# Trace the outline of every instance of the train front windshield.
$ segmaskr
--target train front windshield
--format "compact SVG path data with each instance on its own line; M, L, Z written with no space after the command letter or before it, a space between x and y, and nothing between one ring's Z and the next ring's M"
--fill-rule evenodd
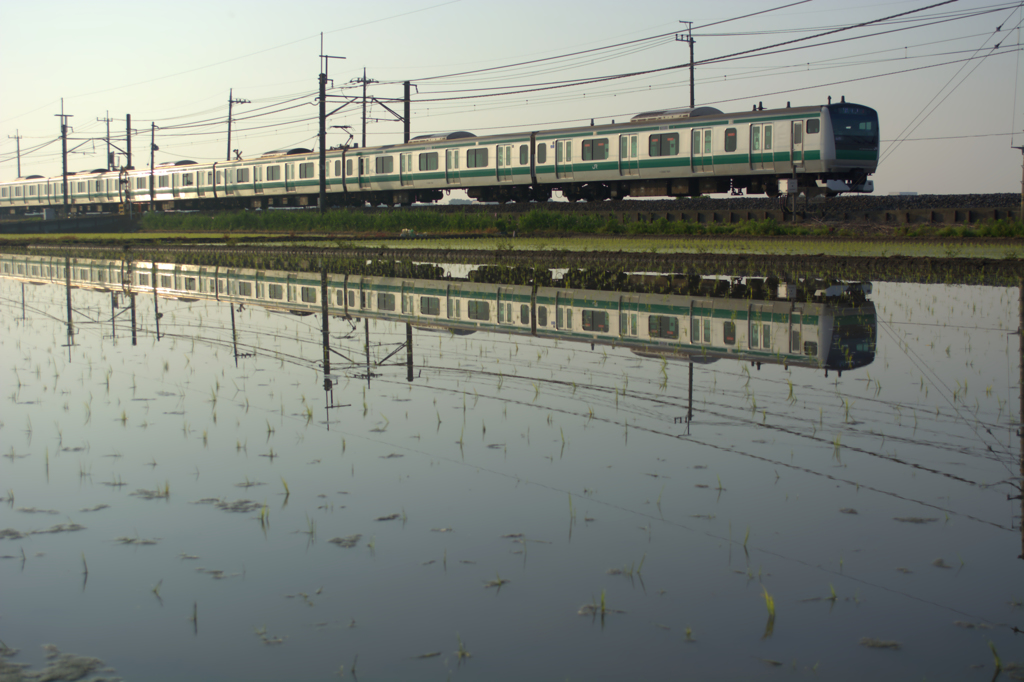
M826 367L836 369L853 369L871 364L875 357L877 330L876 314L873 303L868 302L863 306L856 309L839 312L834 317L831 343L826 361Z
M877 151L879 147L879 132L877 112L869 107L842 103L829 105L830 114L837 152L843 150Z

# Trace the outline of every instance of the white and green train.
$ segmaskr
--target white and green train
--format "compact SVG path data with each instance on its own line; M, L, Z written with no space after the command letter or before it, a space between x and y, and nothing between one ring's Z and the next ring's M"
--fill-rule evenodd
M320 273L221 268L159 263L0 255L0 276L17 280L193 300L203 299L264 307L299 314L314 313L405 322L417 328L441 330L462 334L483 331L626 347L639 354L699 362L727 359L838 370L851 369L871 364L875 356L876 316L873 303L865 298L871 284L841 284L819 289L797 301L792 285L781 284L772 299L729 298L728 287L703 287L726 295L693 295L673 293L640 293L545 286L491 284L453 279L410 279L347 274L327 274L322 281Z
M731 113L704 107L645 112L626 122L478 137L468 132L421 136L403 144L328 150L323 174L328 205L403 205L440 200L445 192L461 188L480 201L545 201L557 190L571 201L694 195L744 190L753 194L777 194L783 181L786 191L808 194L873 191L869 177L877 168L879 146L878 115L872 108L844 102L833 104ZM170 210L315 205L322 180L318 155L305 148L270 152L257 158L213 163L183 161L161 164L152 169L94 170L67 175L67 199L74 212L111 211L124 204ZM11 214L64 205L64 177L32 176L0 184L0 210Z

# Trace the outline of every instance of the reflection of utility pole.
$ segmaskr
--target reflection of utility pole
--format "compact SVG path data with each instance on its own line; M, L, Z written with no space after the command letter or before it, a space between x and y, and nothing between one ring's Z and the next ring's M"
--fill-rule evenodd
M23 283L21 284L22 302L22 321L24 322L26 319L26 315L25 292L25 284Z
M160 329L159 322L161 315L158 310L157 277L157 268L154 262L152 270L152 276L154 299L154 311L155 315L156 337L158 342L160 339Z
M371 379L370 356L368 318L364 317L365 340L366 348L366 363L367 381L367 385L369 388Z
M413 382L413 343L412 328L410 324L406 323L406 345L407 355L406 359L407 369L407 382Z
M329 326L329 317L328 306L329 302L327 276L326 268L322 266L321 273L321 299L322 335L324 378L324 387L325 391L329 391L332 387L332 383L329 377L331 372L330 365Z
M1020 472L1021 476L1018 486L1018 491L1021 501L1021 509L1020 528L1022 545L1020 559L1024 559L1024 278L1019 278L1018 294L1019 298L1019 322L1018 331L1019 353L1019 387L1020 413L1018 425L1018 434L1020 438Z
M72 304L71 301L71 273L70 258L66 256L65 261L66 284L67 304L67 329L69 353L69 361L70 359L70 348L73 342Z
M132 342L133 346L137 345L137 336L135 294L130 292L129 296L130 300L131 316Z
M233 354L236 368L238 367L238 356L237 339L235 319L235 313L233 303L229 302L229 307L231 315L232 335Z
M692 35L692 22L686 21L679 21L688 25L686 35L678 34L674 37L676 41L689 43L690 59L689 65L690 75L690 107L694 109L695 105L694 67L694 45L695 41Z
M693 414L692 410L693 388L693 361L689 362L688 397L688 407L686 420L687 428L687 436L690 432L690 424Z
M117 298L117 294L115 292L111 292L111 316L112 334L112 338L116 339L116 326L115 322L116 318Z

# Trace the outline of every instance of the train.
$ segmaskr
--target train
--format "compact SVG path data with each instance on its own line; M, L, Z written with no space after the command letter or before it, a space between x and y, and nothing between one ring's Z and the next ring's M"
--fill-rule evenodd
M869 283L799 282L766 286L765 280L714 277L686 279L688 293L681 293L671 277L632 274L633 284L661 286L632 286L629 291L558 286L558 279L548 285L496 284L465 279L388 277L314 272L293 272L162 263L0 254L0 278L187 301L212 300L234 305L253 305L298 315L321 314L345 318L364 318L407 323L416 328L459 334L488 332L628 348L639 356L703 363L726 359L778 365L842 371L863 367L874 361L878 325ZM659 288L665 293L640 293L643 288Z
M345 146L327 151L324 178L328 206L399 205L436 202L453 190L465 190L471 198L484 202L547 201L557 191L570 201L620 200L629 197L682 197L725 192L758 194L803 193L808 197L841 192L871 192L879 153L878 114L871 107L829 99L826 105L768 109L756 104L751 111L726 113L708 106L642 112L625 122L482 136L463 131L416 137L405 143L372 147ZM271 151L256 158L206 163L184 160L158 164L152 169L91 170L67 174L68 209L74 213L119 211L130 205L135 210L195 210L316 206L318 202L321 176L319 154L304 148ZM0 211L10 215L64 206L64 177L31 176L0 184Z

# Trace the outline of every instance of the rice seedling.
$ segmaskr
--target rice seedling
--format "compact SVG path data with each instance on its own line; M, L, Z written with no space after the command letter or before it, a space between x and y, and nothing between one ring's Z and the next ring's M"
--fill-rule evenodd
M284 488L285 494L286 500L290 494L290 491L287 483L283 476L281 478L282 484Z
M995 670L997 675L1003 669L1000 658L995 647L994 643L990 640L988 644L993 656L994 660Z
M773 633L775 618L775 610L774 599L767 591L766 587L763 587L763 594L765 601L767 610L769 615L764 634L763 633L762 640L770 637Z

